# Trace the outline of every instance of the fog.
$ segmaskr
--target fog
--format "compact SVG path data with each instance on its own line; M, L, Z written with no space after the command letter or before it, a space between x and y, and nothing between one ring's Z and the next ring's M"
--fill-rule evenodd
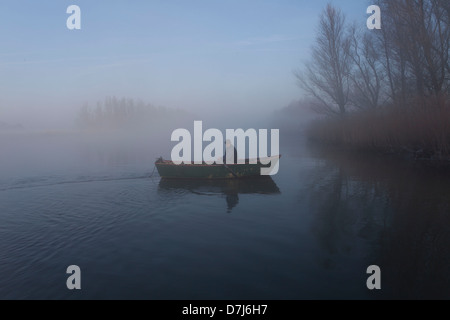
M2 68L0 103L0 121L12 125L20 124L29 132L76 130L75 121L78 110L85 103L93 104L110 96L123 97L174 109L180 108L208 119L230 119L234 124L240 119L249 119L248 127L255 127L253 119L281 108L302 96L292 72L307 58L313 38L311 29L326 0L311 5L303 0L294 5L289 1L278 3L242 2L214 3L202 1L193 6L187 3L154 3L117 1L113 4L100 2L78 1L81 12L81 30L70 30L65 26L68 15L65 10L70 3L57 5L50 1L35 3L20 1L0 5L0 11L4 13L0 22L3 45L0 51L0 64ZM351 16L364 17L366 8L358 1L351 5L342 1ZM255 4L260 8L255 15ZM237 125L224 125L232 128Z
M102 109L91 103L73 109L68 113L56 110L51 116L31 117L17 113L17 121L9 123L4 122L0 123L0 165L2 173L0 179L0 188L14 188L24 186L39 186L54 183L70 183L85 180L148 177L154 169L154 161L160 156L170 160L171 150L178 142L171 142L171 134L175 129L182 128L189 130L193 135L194 120L203 121L203 132L210 128L217 128L225 134L225 129L279 129L275 115L282 112L280 107L270 112L256 112L251 108L239 112L227 110L211 111L198 109L197 112L153 106L142 101L132 103L145 105L143 113L134 115L129 110L126 117L120 118L106 114L106 106ZM83 109L87 110L86 116L89 122L83 124L80 119ZM99 100L100 105L106 105L108 100Z
M448 279L450 237L448 166L450 159L450 27L450 8L447 1L380 0L369 21L367 7L376 1L321 0L237 1L77 1L80 11L70 20L67 1L15 1L0 2L0 206L0 261L6 262L0 283L0 297L76 298L91 297L185 298L224 297L253 299L310 298L450 297ZM187 135L171 136L177 128L189 131L192 161L195 141L202 141L202 149L211 144L194 132L195 121L202 121L202 134L209 129L220 129L215 142L226 139L226 129L267 129L267 155L282 155L273 176L260 179L212 179L253 174L257 167L245 166L238 174L228 167L195 167L190 177L207 176L211 179L160 179L156 166L159 159L170 160L175 146ZM74 264L82 266L90 287L80 295L64 288L64 268ZM367 265L383 267L383 295L365 290ZM248 148L249 136L244 155L239 147L238 158L253 158L255 148ZM204 161L221 157L224 150L202 156ZM273 130L279 129L279 146L272 147Z
M195 10L185 4L132 4L118 2L110 6L107 16L102 5L81 1L81 29L71 30L66 27L67 12L47 1L37 4L27 4L28 10L24 13L22 1L2 7L4 12L3 27L4 49L0 51L2 74L0 80L3 90L0 96L0 164L2 185L15 186L32 177L37 181L70 180L78 181L87 177L115 177L150 174L156 157L170 158L170 151L176 143L171 141L171 132L182 127L192 132L195 119L203 122L203 128L232 129L281 129L281 144L287 131L296 132L305 125L309 116L297 102L302 96L293 72L307 56L313 38L310 29L323 4L293 6L288 2L278 5L262 4L258 15L254 15L254 6L250 4L204 4ZM359 5L349 10L349 14L364 13L363 6ZM284 16L284 24L279 24L279 16ZM36 16L29 12L43 12Z
M260 4L259 14L255 16L253 3L216 4L204 3L195 9L185 4L131 4L119 1L108 7L107 15L103 4L84 1L78 3L81 9L81 30L69 30L66 26L67 15L65 4L59 7L47 1L37 4L28 4L26 12L22 1L6 6L0 5L4 14L1 31L5 47L0 52L2 74L0 80L3 90L0 96L0 157L1 179L12 179L20 185L22 178L31 176L46 179L60 175L64 179L80 179L85 176L126 176L127 171L145 174L151 172L156 157L168 158L175 143L170 140L171 134L177 128L193 129L194 120L203 120L203 129L281 129L281 144L285 131L295 131L305 124L303 115L284 109L302 97L293 72L307 56L313 37L310 29L323 5L292 5L289 1L279 4L268 3ZM358 16L365 14L364 5L350 6L349 14ZM108 106L108 99L117 99L117 104ZM143 106L147 111L139 113Z
M170 141L170 133L177 128L193 129L193 120L202 120L204 128L233 129L279 129L290 116L279 116L281 110L302 96L292 72L308 54L309 46L313 39L310 29L325 1L313 6L300 3L294 6L289 1L279 4L258 2L258 15L254 14L254 3L215 3L204 2L194 7L184 3L151 4L143 2L132 4L123 1L107 4L80 1L76 4L81 8L81 30L70 30L65 26L68 15L65 10L70 3L56 6L50 0L32 4L19 1L0 6L4 14L0 22L0 34L4 40L0 55L2 93L0 95L0 166L3 177L26 176L25 171L33 175L51 175L70 169L77 173L98 172L115 165L114 170L125 170L124 162L142 166L142 171L151 170L155 156L169 157L174 143ZM98 118L97 107L111 97L130 100L157 108L147 113L147 119L135 114L133 121L112 119L109 110L104 109ZM80 124L80 112L86 105L94 122ZM358 5L348 11L354 15L365 14L363 5ZM166 110L170 115L151 116L155 110Z

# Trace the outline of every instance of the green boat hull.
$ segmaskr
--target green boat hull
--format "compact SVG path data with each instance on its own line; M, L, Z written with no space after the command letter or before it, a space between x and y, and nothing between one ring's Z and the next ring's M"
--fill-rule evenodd
M261 168L265 167L269 168L271 164L263 164L258 161L257 164L252 164L248 163L242 164L231 164L227 165L217 164L210 165L204 164L200 165L190 164L185 164L175 165L170 161L166 161L159 159L155 164L159 174L162 178L185 179L231 179L253 177L261 176ZM279 161L277 157L275 161Z

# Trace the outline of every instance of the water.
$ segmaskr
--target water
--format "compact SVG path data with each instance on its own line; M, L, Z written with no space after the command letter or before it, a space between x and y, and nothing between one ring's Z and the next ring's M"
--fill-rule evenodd
M444 170L386 157L365 156L308 147L302 141L283 145L279 174L265 181L225 182L161 181L153 169L154 160L169 150L152 145L90 141L71 136L42 136L38 137L17 137L0 140L1 150L7 151L0 154L0 299L325 299L450 298L448 269L450 265L450 180ZM371 291L366 288L367 267L374 264L382 268L382 291ZM69 291L66 286L66 267L77 264L81 269L81 290Z

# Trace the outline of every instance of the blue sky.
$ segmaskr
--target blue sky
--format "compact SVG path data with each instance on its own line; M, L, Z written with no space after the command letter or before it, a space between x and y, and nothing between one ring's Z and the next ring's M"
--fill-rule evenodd
M245 114L281 108L301 96L292 73L308 58L320 12L329 1L278 0L140 1L77 1L18 0L0 2L0 121L12 122L39 123L49 126L56 123L69 123L74 115L74 110L86 101L92 104L110 95L139 99L158 105L219 114L225 110ZM341 8L350 21L356 20L365 29L367 2L363 0L336 0L330 2ZM67 7L76 3L81 9L81 30L66 29Z

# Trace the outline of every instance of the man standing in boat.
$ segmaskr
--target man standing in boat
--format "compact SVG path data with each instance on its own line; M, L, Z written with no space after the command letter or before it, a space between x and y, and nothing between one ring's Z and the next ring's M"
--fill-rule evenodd
M223 157L223 163L226 164L236 164L237 162L238 156L236 148L233 145L229 139L227 139L225 143L226 144L225 153Z

